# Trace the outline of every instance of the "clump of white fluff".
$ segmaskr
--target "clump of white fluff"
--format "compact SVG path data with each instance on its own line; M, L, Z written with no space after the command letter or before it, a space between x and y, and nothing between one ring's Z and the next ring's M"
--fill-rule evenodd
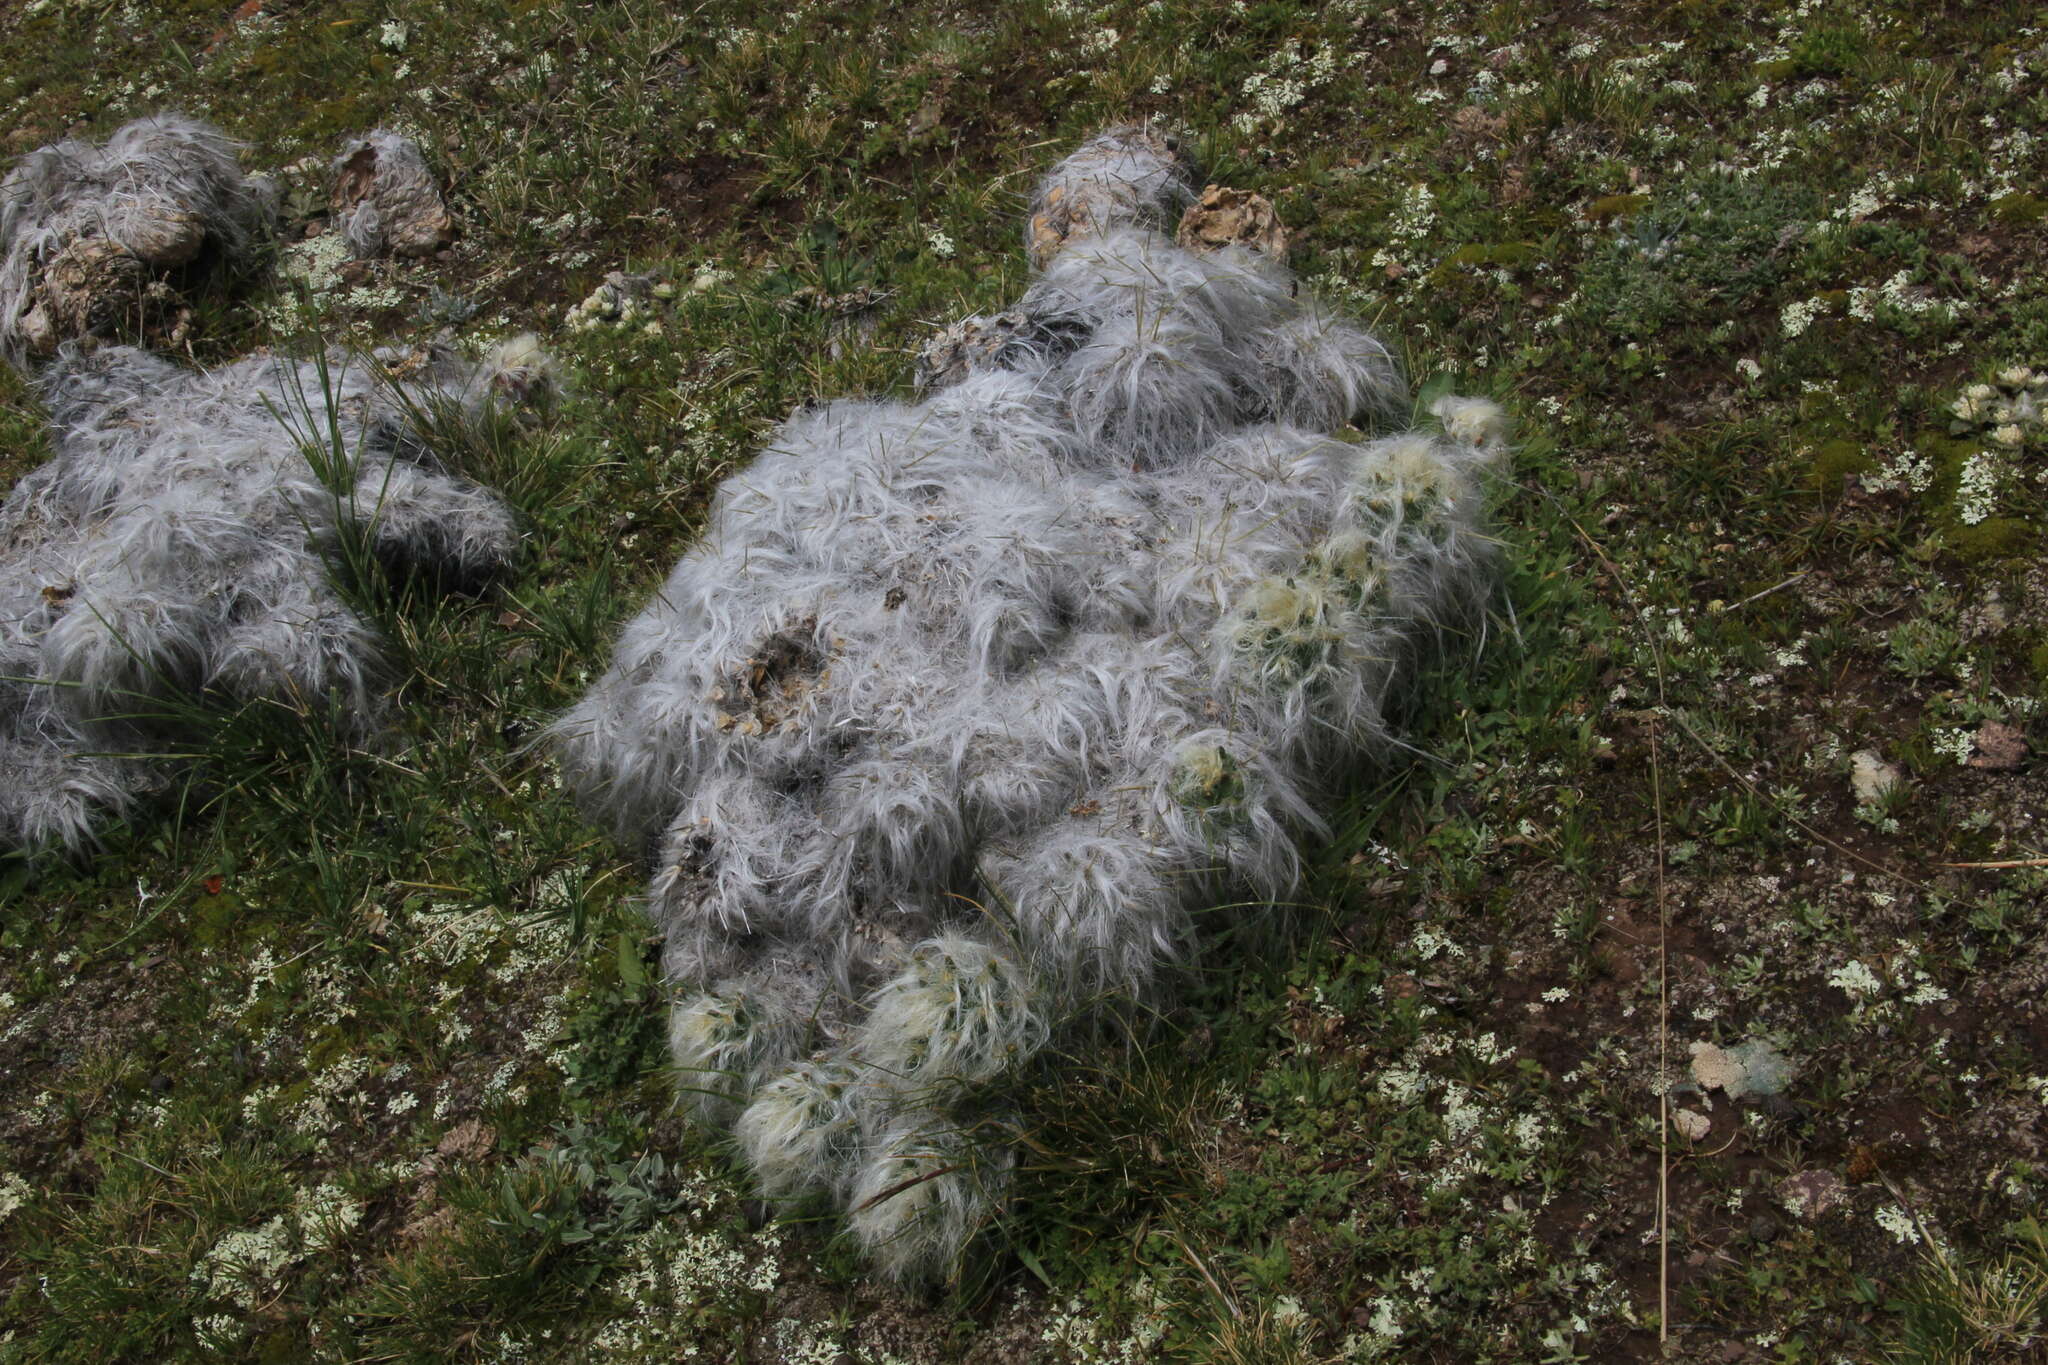
M273 227L278 189L266 177L246 178L237 165L238 145L210 124L173 113L130 121L100 146L77 140L60 141L27 154L0 182L0 354L18 365L73 338L110 333L133 321L132 314L172 296L165 283L167 272L196 263L211 249L225 259L245 258Z
M911 1112L900 1115L867 1144L867 1157L846 1197L849 1231L878 1267L900 1279L919 1278L948 1263L975 1233L1008 1189L1015 1158L1009 1146L954 1127L941 1113Z
M861 1142L859 1106L855 1102L862 1086L858 1071L841 1060L801 1062L763 1084L735 1125L735 1137L750 1163L764 1196L782 1198L813 1192L846 1171Z
M1036 1052L1046 1041L1049 1024L1036 1007L1033 990L1020 965L993 946L962 934L936 937L913 951L904 971L873 993L855 1050L861 1060L905 1079L984 1081Z
M83 843L102 814L121 809L161 774L148 755L168 742L158 725L143 722L167 696L210 691L229 700L337 698L345 718L370 729L380 642L329 582L346 536L392 566L472 583L504 566L517 543L511 513L491 491L439 467L417 422L448 406L475 410L531 388L544 363L528 350L477 364L445 348L306 361L259 355L212 371L194 371L129 346L63 352L39 379L56 453L0 503L0 844Z
M1228 893L1290 898L1322 807L1349 772L1392 745L1386 712L1422 645L1483 609L1491 551L1481 520L1483 474L1502 454L1501 424L1477 406L1444 409L1446 430L1369 438L1349 426L1388 417L1406 402L1387 350L1364 330L1301 298L1284 264L1237 245L1198 255L1163 235L1189 181L1175 149L1150 133L1126 129L1090 143L1045 180L1030 236L1043 268L1010 311L948 328L924 357L918 403L841 401L793 418L714 499L705 535L621 637L608 672L551 730L568 776L593 811L658 852L646 908L666 937L665 969L679 991L677 1061L706 1118L729 1119L765 1194L828 1193L879 1267L906 1279L944 1273L1001 1198L1012 1165L984 1115L1002 1083L1068 1025L1111 1002L1155 995L1192 944L1192 912Z
M785 992L738 989L719 994L702 994L677 1001L670 1014L669 1045L677 1070L679 1091L684 1104L706 1121L729 1122L746 1096L778 1069L803 1035L786 1008Z
M492 401L526 404L541 401L561 392L565 384L565 378L553 356L544 349L536 333L528 332L514 335L493 345L483 355L479 373L487 380ZM473 403L482 395L471 389L469 401Z
M1507 439L1508 423L1506 415L1499 405L1486 399L1445 395L1431 403L1430 412L1440 420L1446 434L1454 440L1471 446L1482 447L1497 444Z

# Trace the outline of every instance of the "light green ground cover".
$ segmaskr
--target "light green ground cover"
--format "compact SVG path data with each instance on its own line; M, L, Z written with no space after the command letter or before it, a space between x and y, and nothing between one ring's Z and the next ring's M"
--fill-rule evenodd
M317 238L287 246L253 298L206 300L191 332L202 361L315 332L332 339L543 331L577 390L539 429L472 433L462 460L513 498L530 528L521 570L492 597L435 602L388 583L362 589L393 639L404 742L380 754L336 753L320 720L271 707L214 720L194 782L76 865L0 863L0 1360L1615 1361L1655 1354L1663 1302L1674 1358L1715 1362L2018 1359L2048 1279L2039 1226L2048 1077L2048 893L2041 766L1979 767L2006 726L2036 739L2048 665L2047 447L2024 366L2048 367L2048 34L2002 6L1517 4L844 6L279 3L235 21L226 3L35 0L0 13L0 103L8 153L168 105L216 118L289 179L298 222L323 207L319 168L341 135L384 122L416 134L450 182L464 237L441 259L344 265ZM601 667L611 632L685 546L706 493L798 402L901 388L928 325L1012 298L1024 278L1017 215L1032 173L1096 126L1137 114L1188 127L1215 177L1274 197L1312 288L1377 320L1417 378L1498 396L1523 437L1501 511L1509 604L1476 664L1465 642L1420 692L1412 766L1363 778L1285 953L1242 951L1228 926L1272 911L1229 906L1183 1010L1118 1055L1050 1056L1024 1106L1042 1114L1014 1214L952 1288L924 1296L876 1287L817 1223L755 1225L727 1166L671 1113L632 856L581 823L530 736ZM622 267L673 284L630 321L571 326L578 301ZM0 476L42 458L30 397L0 379Z

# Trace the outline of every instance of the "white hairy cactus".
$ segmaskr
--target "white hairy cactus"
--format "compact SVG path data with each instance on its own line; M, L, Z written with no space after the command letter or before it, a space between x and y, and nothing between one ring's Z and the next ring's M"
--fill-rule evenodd
M172 113L134 120L118 129L102 146L69 139L30 152L0 182L0 355L19 366L69 340L131 328L139 315L176 298L165 282L170 271L196 264L210 250L226 261L247 257L274 225L278 187L265 177L244 177L237 163L238 144L208 123Z
M1159 992L1192 945L1191 914L1232 889L1283 900L1299 890L1301 841L1324 831L1319 811L1352 770L1392 744L1385 712L1421 645L1483 609L1491 550L1481 523L1483 473L1503 452L1498 410L1475 400L1441 411L1448 429L1367 439L1350 424L1390 419L1406 401L1387 351L1365 331L1298 297L1285 265L1236 243L1198 255L1164 235L1190 182L1171 145L1139 129L1093 140L1045 181L1029 238L1044 267L1012 310L948 328L924 359L920 402L841 401L793 418L715 498L704 536L620 639L611 667L551 733L586 803L657 859L646 907L665 936L684 1089L712 1093L767 1195L827 1192L847 1211L849 1230L883 1270L906 1279L944 1273L1002 1195L1011 1159L984 1113L1007 1077L1089 1010Z
M316 362L259 356L203 373L123 345L62 353L40 378L56 455L20 481L0 507L0 844L84 843L101 814L121 809L159 775L145 755L166 741L145 719L165 696L210 690L228 699L338 697L344 714L369 729L379 641L329 582L346 533L387 563L472 583L505 565L517 541L510 512L490 490L439 468L416 423L441 404L476 409L545 381L545 360L522 338L477 363L442 347Z

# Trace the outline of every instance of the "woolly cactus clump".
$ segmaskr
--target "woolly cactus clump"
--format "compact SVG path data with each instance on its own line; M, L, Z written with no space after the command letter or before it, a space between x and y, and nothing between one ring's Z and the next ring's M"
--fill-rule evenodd
M920 401L841 401L795 417L715 497L705 535L620 640L610 669L552 731L574 786L622 835L654 850L647 909L664 934L680 1087L704 1120L730 1127L767 1195L830 1195L878 1266L902 1278L942 1274L1004 1194L1014 1122L995 1100L1004 1079L1094 1009L1168 989L1167 967L1192 949L1191 912L1233 891L1284 900L1299 889L1302 841L1323 831L1319 810L1346 774L1393 743L1385 713L1421 646L1481 609L1490 575L1480 485L1504 447L1500 410L1478 399L1440 403L1441 428L1368 439L1407 405L1389 354L1369 333L1302 296L1284 262L1231 241L1207 255L1174 245L1174 217L1193 197L1185 162L1156 134L1122 129L1089 142L1041 184L1026 240L1041 269L1012 310L949 327L920 364Z
M340 698L343 717L368 730L379 640L332 586L331 568L347 543L392 564L473 582L505 565L517 541L511 513L490 490L440 469L418 429L421 417L454 404L472 410L521 395L546 377L546 359L524 338L476 363L444 348L307 362L260 355L205 373L123 345L63 353L39 378L57 453L19 482L0 508L0 844L81 844L104 813L121 809L160 779L166 697L208 690L228 700Z
M102 147L69 139L29 153L0 182L0 354L18 366L67 340L137 331L143 320L171 311L178 299L169 277L211 256L230 261L246 257L272 230L278 190L268 178L244 178L236 160L237 145L211 124L170 113L136 120L119 128Z

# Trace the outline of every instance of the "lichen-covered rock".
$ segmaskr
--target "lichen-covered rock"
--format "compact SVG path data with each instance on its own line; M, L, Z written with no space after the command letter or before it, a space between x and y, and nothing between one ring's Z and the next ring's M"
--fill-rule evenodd
M131 121L100 146L72 139L32 151L0 181L0 353L17 366L50 353L65 340L138 334L179 303L169 278L201 263L211 251L227 261L245 260L274 227L277 187L264 177L244 177L236 161L237 145L211 125L172 113Z
M114 334L124 320L139 324L150 300L149 293L154 280L147 264L114 242L105 238L83 238L66 244L45 261L35 303L19 322L21 335L35 351L52 350L60 339Z
M656 273L611 271L592 292L566 312L564 322L571 330L585 331L606 325L628 326L642 323L653 308L656 298L673 297L674 289Z
M413 257L430 255L453 241L456 227L434 175L415 142L389 130L378 129L346 143L330 167L333 180L331 203L335 225L360 259L384 254Z
M208 690L228 700L336 698L341 716L360 733L373 729L379 641L331 585L331 567L348 535L388 562L471 583L504 565L517 539L509 511L490 490L441 469L414 424L418 414L449 403L476 410L530 390L545 363L522 341L475 362L444 348L304 362L262 355L202 373L125 345L64 352L40 377L56 453L0 502L0 845L82 844L105 813L119 810L161 777L163 698Z
M1883 800L1900 784L1902 777L1898 769L1885 761L1874 750L1862 750L1851 756L1849 782L1852 793L1859 805L1871 805Z
M1213 251L1235 245L1257 250L1276 259L1286 259L1290 239L1271 202L1262 195L1211 184L1202 191L1199 201L1187 209L1178 226L1177 243L1190 251Z
M1187 170L1164 140L1127 131L1092 141L1047 177L1031 220L1040 270L1013 309L951 327L924 355L920 402L839 401L795 417L715 496L704 535L620 638L609 670L551 730L572 785L629 843L657 850L645 905L663 934L680 1088L702 1119L732 1127L767 1196L830 1195L876 1264L902 1278L942 1274L1004 1194L1019 1117L1001 1109L1004 1078L1090 1013L1168 990L1166 966L1193 951L1195 911L1229 898L1292 899L1330 794L1354 767L1395 746L1388 714L1420 650L1480 616L1491 578L1481 481L1504 447L1500 410L1480 399L1439 402L1440 428L1368 436L1407 408L1399 375L1372 335L1305 299L1280 259L1233 244L1194 254L1169 240Z

